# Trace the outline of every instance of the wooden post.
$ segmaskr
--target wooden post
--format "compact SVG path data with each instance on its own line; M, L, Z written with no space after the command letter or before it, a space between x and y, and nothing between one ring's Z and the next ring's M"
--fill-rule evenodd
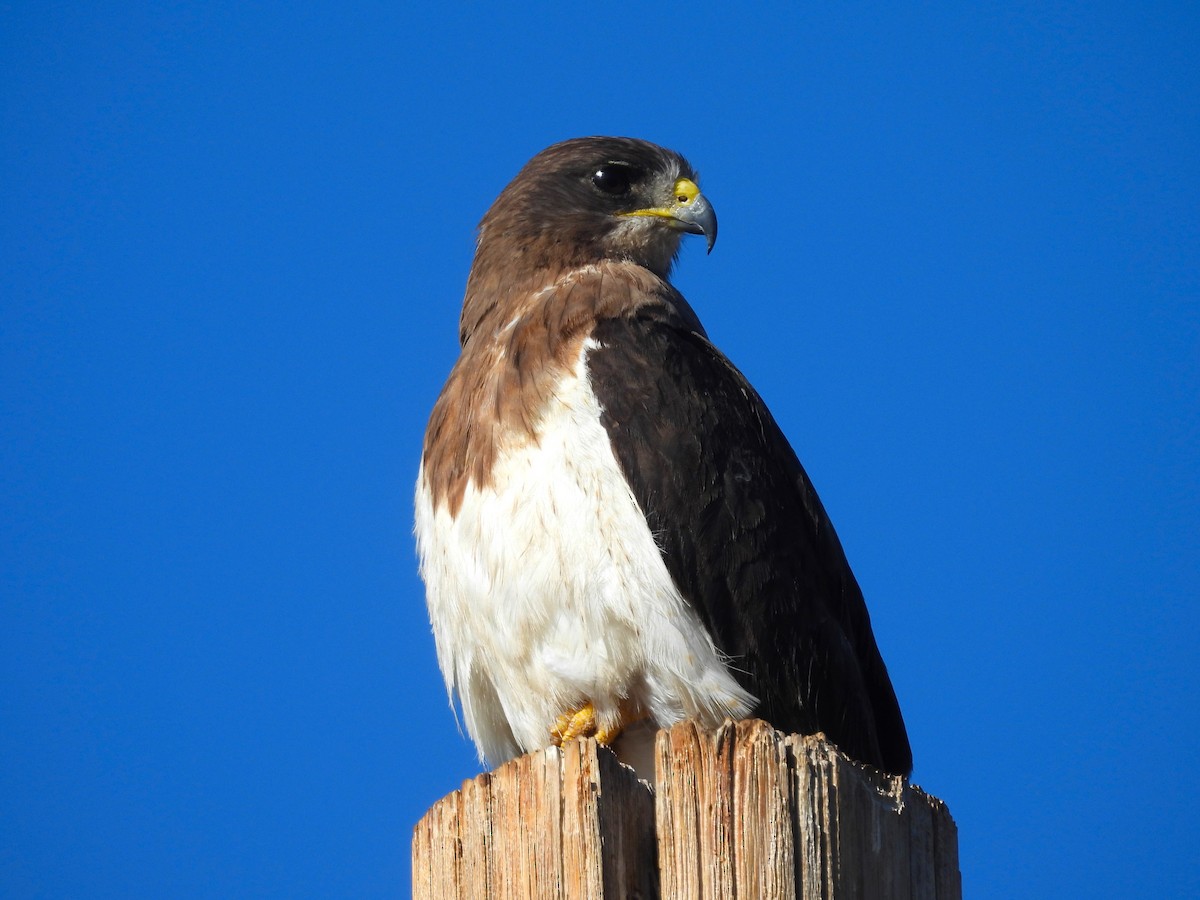
M658 734L656 746L657 786L653 791L591 739L533 753L478 777L435 804L416 826L413 844L413 895L416 900L658 898L665 900L792 900L961 900L956 827L945 805L907 782L853 762L819 736L785 736L759 720L747 720L709 732L688 721Z
M648 788L608 750L588 739L528 754L463 784L461 789L437 802L416 826L413 842L413 900L590 900L657 897L653 798Z

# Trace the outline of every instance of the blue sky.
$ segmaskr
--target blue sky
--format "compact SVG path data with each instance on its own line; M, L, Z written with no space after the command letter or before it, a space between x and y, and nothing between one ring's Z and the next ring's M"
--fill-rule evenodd
M1200 18L1193 4L631 4L405 9L404 4L203 3L0 6L0 895L7 897L404 897L411 827L430 804L478 771L471 745L457 733L437 668L411 541L411 492L425 419L456 351L456 320L479 217L526 158L555 140L592 133L643 136L687 154L720 216L722 237L711 257L691 241L675 278L717 342L757 385L807 466L861 581L914 743L916 781L948 803L959 825L964 883L969 897L1192 897L1200 893L1196 819L1188 785L1197 765L1200 556Z

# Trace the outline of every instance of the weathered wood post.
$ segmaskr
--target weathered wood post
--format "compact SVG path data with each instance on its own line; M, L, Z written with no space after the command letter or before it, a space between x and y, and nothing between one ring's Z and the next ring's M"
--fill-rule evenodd
M907 782L853 762L820 737L785 736L759 720L747 720L708 732L689 722L659 733L656 745L657 786L653 791L592 740L532 753L478 777L434 805L416 826L413 844L413 895L415 900L661 898L672 900L743 898L750 900L961 900L956 827L945 805Z

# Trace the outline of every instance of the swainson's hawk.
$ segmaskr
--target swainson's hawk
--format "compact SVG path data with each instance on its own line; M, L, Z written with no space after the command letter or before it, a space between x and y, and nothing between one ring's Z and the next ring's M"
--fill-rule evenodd
M716 240L718 221L689 164L679 154L639 140L595 137L560 142L535 156L505 189L482 220L460 320L461 354L436 403L426 432L416 495L416 535L440 666L483 758L492 763L589 733L616 749L646 769L634 736L691 716L711 725L753 714L788 732L823 732L849 755L892 773L909 773L911 753L902 717L858 587L830 521L795 454L756 391L707 337L698 317L667 278L685 232Z

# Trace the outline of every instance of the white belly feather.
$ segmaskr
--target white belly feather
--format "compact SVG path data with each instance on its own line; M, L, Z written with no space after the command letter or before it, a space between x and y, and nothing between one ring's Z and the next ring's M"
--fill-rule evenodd
M449 690L459 695L467 730L491 764L548 744L555 717L590 700L601 722L616 721L623 698L634 702L661 726L692 716L715 724L727 716L742 717L754 706L754 698L739 686L695 613L676 589L644 517L621 472L600 419L600 406L582 374L587 345L572 377L564 379L543 419L538 438L499 455L490 486L468 485L458 515L452 519L444 504L435 510L422 466L416 493L416 537L439 660Z

